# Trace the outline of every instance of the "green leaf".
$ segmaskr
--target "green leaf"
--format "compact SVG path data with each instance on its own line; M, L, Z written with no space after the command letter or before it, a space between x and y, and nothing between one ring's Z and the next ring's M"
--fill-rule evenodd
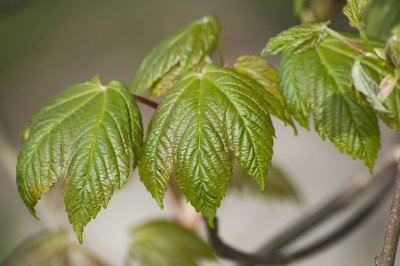
M392 28L396 25L400 23L400 1L396 0L374 0L370 7L365 19L366 29L367 34L372 37L384 39L384 40L390 37L390 32Z
M388 42L387 43L385 49L385 54L387 62L394 68L399 68L400 66L400 25L397 25L392 31L392 35Z
M293 27L280 33L276 36L270 39L263 50L262 53L264 56L273 54L277 54L281 52L286 50L290 50L294 54L298 54L303 53L319 45L328 35L328 29L327 25L330 23L305 23Z
M284 100L279 87L279 81L277 72L274 67L266 63L262 57L254 55L245 55L238 58L234 64L233 67L234 70L254 80L264 87L268 91L264 93L266 97L266 101L268 101L273 108L269 112L276 117L281 120L286 124L291 125L294 129L296 131L291 115L289 111L286 107Z
M234 167L234 172L231 184L231 190L238 193L243 194L254 196L261 196L268 201L289 201L297 203L301 202L301 197L300 193L298 189L293 183L290 179L285 171L279 167L272 165L272 166L267 175L266 182L266 188L263 194L258 192L257 186L255 186L254 182L248 182L251 180L248 176L243 170L238 167Z
M358 91L362 93L371 104L374 109L381 112L387 112L387 110L383 104L378 98L379 90L379 85L367 72L363 66L360 59L355 61L352 70L352 75L354 86Z
M217 208L225 194L232 175L232 154L253 178L263 191L265 181L265 177L271 163L274 131L268 111L271 107L265 99L265 89L258 83L234 71L213 65L208 65L199 73L188 73L179 81L161 103L151 121L139 166L139 173L142 181L160 205L163 206L163 199L169 178L174 170L177 184L197 211L201 211L208 219L211 225Z
M14 266L37 265L66 265L63 260L68 256L70 243L68 243L65 231L48 232L50 231L42 231L25 240L21 244L14 249L10 255L3 261L1 265L6 266Z
M290 110L302 125L309 126L306 121L310 109L313 115L315 128L322 139L328 137L340 152L345 152L354 158L362 159L372 171L380 145L379 130L376 116L373 110L359 102L354 96L353 81L351 75L351 70L354 63L354 59L358 57L357 53L335 39L328 39L315 49L301 55L292 55L288 52L284 53L280 67L281 84L284 96Z
M75 230L80 241L82 242L82 232L86 224L95 217L102 207L106 208L115 187L121 188L125 183L132 168L136 167L138 160L139 150L142 144L142 124L139 110L133 98L126 87L118 82L111 82L106 87L101 85L98 78L94 77L90 80L73 86L67 89L53 101L34 115L27 127L22 149L18 157L17 174L17 185L21 196L31 212L35 216L34 208L38 201L58 180L61 176L65 176L64 187L64 199L69 219Z
M371 0L348 0L347 3L343 9L343 12L345 15L349 20L351 26L361 30L362 29L364 28L365 20L364 21L365 15L371 3Z
M175 82L177 77L184 72L195 67L203 61L206 56L210 54L218 41L220 30L219 24L215 16L208 16L193 22L187 25L165 39L150 52L144 59L134 75L129 87L131 91L142 95L147 89L156 85L152 90L154 97L164 95ZM160 86L160 81L164 76L168 76L168 82L162 81Z
M138 226L132 230L131 234L132 240L128 252L130 259L135 261L142 266L175 266L179 265L192 266L198 266L197 262L204 259L209 260L215 260L215 255L209 246L194 232L172 221L160 220L154 220Z
M308 0L293 0L293 2L294 12L296 16L300 16L303 10L308 2Z

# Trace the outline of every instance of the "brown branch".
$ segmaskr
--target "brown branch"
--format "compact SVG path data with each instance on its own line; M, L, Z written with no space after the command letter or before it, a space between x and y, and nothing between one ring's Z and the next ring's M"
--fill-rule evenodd
M376 258L376 266L394 266L400 234L400 160L399 162L396 177L396 183L391 206L389 219L383 245L380 256Z

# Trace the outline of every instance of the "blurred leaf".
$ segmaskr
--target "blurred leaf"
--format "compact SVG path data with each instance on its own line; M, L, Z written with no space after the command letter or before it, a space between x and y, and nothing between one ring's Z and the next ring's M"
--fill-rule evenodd
M289 111L286 107L284 100L279 87L279 81L277 72L274 67L266 63L262 57L254 55L245 55L238 58L234 64L233 69L238 72L254 80L263 86L268 92L268 94L272 94L267 96L266 100L269 101L273 98L274 103L269 103L276 108L270 109L270 113L275 116L286 124L291 125L296 131L291 115Z
M294 12L296 16L300 16L304 8L309 1L310 0L293 0Z
M2 266L49 266L70 266L74 265L74 255L79 255L83 258L93 266L102 266L106 265L104 262L90 251L80 246L78 246L70 242L66 232L62 230L58 231L42 231L23 241L20 245L16 247L10 255L3 261Z
M390 31L395 25L400 24L400 0L374 0L370 7L365 19L366 29L367 34L372 37L379 38L385 40L390 37Z
M387 62L394 68L399 68L400 66L400 25L397 25L392 31L392 35L390 39L388 41L385 48L385 54Z
M62 265L67 266L69 265L68 260L69 245L66 239L66 235L64 231L51 232L47 231L43 231L25 240L16 248L13 251L5 260L1 265L6 266L16 266L39 265L43 266L52 265Z
M362 29L364 28L365 15L371 3L371 0L348 0L347 3L343 9L343 12L345 15L349 20L351 26L361 30Z
M260 193L256 185L251 180L243 169L239 167L234 167L234 172L230 188L233 192L237 192L243 194L247 194L255 196L261 196L267 200L301 202L301 196L298 189L292 182L284 170L280 168L273 165L270 169L267 175L266 182L266 188L264 192Z
M130 259L136 261L141 266L196 266L198 261L203 259L210 260L215 260L215 256L211 248L194 232L172 221L160 220L155 220L136 227L132 231L131 235L132 239L128 252Z
M271 163L274 131L268 110L272 108L267 100L267 92L260 84L233 70L227 69L214 65L207 65L200 73L194 72L186 73L162 101L151 120L143 150L143 155L139 165L139 174L142 181L161 207L171 173L175 173L176 182L194 208L203 213L211 225L215 214L225 195L232 173L232 160L234 156L259 186L262 191L265 185L265 178Z
M286 30L271 38L266 45L262 52L264 56L273 54L277 54L281 52L286 50L290 50L294 54L298 54L303 53L319 45L328 35L328 29L327 27L328 23L303 23L303 24L295 26Z
M82 242L82 234L84 227L91 219L95 217L102 207L106 209L115 187L121 188L125 183L130 173L131 169L136 167L138 160L138 154L142 144L142 125L140 113L134 99L126 87L118 82L111 82L106 86L102 86L97 76L88 81L77 84L67 89L53 101L33 116L27 127L22 148L18 158L17 173L17 182L19 193L32 214L35 215L35 206L41 197L57 182L60 177L65 176L64 187L64 200L69 219L77 234L79 241Z
M143 60L138 69L135 73L129 87L131 91L142 95L148 89L156 85L152 90L152 97L160 96L166 93L176 81L177 77L184 72L193 68L204 60L206 56L210 54L218 41L220 30L220 26L215 16L208 16L191 23L182 28L165 39L152 50ZM162 81L160 81L164 76L168 76Z
M379 84L369 76L361 62L361 59L357 59L354 64L352 68L352 76L355 88L362 93L371 104L374 109L381 112L387 112L387 110L381 101L378 97L379 91Z

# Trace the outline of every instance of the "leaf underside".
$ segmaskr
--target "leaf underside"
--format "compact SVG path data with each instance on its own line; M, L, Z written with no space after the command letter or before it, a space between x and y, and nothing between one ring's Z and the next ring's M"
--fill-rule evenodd
M68 216L81 243L83 228L91 219L95 218L101 207L106 208L115 187L121 188L125 183L132 168L136 167L142 140L143 132L141 118L137 105L126 87L118 82L112 82L104 88L96 76L89 81L72 86L66 90L52 102L33 116L27 127L22 149L18 157L17 174L17 186L23 200L33 215L35 215L35 206L39 200L58 180L61 176L65 176L64 185L64 200Z
M157 97L165 94L175 83L180 75L188 70L191 70L201 63L213 50L218 41L220 30L219 24L215 16L208 16L187 25L165 39L150 52L144 59L135 73L129 87L131 91L142 95L147 89L152 88L152 97Z
M198 266L197 261L204 259L211 260L215 260L215 256L209 246L192 231L183 227L180 225L171 221L161 220L155 220L136 227L132 231L132 241L129 248L128 253L131 259L137 262L142 266L157 266L161 265L168 266L184 265L191 266Z
M380 145L378 124L375 112L369 107L362 104L355 97L351 72L354 61L359 55L343 44L333 39L328 39L316 48L306 53L298 55L293 55L288 52L283 53L282 61L279 70L283 94L289 108L298 122L305 128L309 128L309 114L313 114L315 128L322 139L328 138L337 148L341 152L345 152L354 158L362 159L372 171Z
M143 150L143 155L139 164L139 174L142 181L159 204L163 207L163 199L170 176L174 171L176 182L192 205L206 216L212 226L214 214L225 194L232 175L232 160L234 156L239 163L257 183L262 190L264 187L266 174L271 164L274 131L268 111L269 104L264 97L265 89L258 83L232 70L226 69L213 65L208 65L199 73L188 73L179 81L161 103L151 121Z

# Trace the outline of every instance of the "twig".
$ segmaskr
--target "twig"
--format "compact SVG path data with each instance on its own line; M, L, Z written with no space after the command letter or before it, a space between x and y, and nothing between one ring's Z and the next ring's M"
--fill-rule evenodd
M150 107L154 109L158 109L157 108L159 104L156 102L149 99L145 97L133 94L133 95L137 100L137 101Z
M400 233L400 160L399 162L396 177L396 183L391 206L389 220L383 246L381 252L380 256L376 258L376 266L393 266L395 262Z

